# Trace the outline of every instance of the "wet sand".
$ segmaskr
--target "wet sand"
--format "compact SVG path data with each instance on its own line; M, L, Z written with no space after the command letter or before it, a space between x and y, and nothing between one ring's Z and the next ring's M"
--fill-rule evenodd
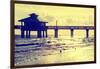
M75 40L71 39L67 39L63 40L57 39L57 41L55 40L51 40L54 42L50 43L50 42L47 44L43 45L43 44L40 46L36 45L38 46L31 45L29 46L15 47L16 52L15 53L15 64L16 66L27 65L43 64L47 64L58 63L63 63L78 62L93 61L94 59L94 44L91 42L90 44L89 42L85 43L82 42L82 39L77 39ZM47 42L49 40L46 40L46 44ZM22 43L24 43L19 41L20 43L18 44ZM31 39L30 41L32 41ZM45 43L45 40L44 41Z

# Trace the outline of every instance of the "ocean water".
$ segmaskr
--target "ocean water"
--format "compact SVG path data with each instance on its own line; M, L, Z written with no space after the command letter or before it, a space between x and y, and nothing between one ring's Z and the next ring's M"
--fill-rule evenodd
M23 39L21 38L15 39L15 45L16 43L15 50L15 64L16 66L27 65L45 64L63 63L78 62L93 61L94 61L94 37L84 38L86 37L79 37L79 36L71 38L72 37L66 36L60 36L59 38L55 38L52 36L51 36L47 38L39 38Z

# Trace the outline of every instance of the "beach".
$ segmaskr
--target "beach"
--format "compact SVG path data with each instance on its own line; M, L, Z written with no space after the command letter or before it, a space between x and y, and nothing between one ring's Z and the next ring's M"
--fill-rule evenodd
M16 45L15 48L15 64L16 66L27 65L31 65L44 64L48 64L63 63L78 62L94 61L94 43L93 41L89 42L85 40L84 42L84 38L69 38L71 37L63 39L61 38L39 38L23 39L19 39L15 40Z

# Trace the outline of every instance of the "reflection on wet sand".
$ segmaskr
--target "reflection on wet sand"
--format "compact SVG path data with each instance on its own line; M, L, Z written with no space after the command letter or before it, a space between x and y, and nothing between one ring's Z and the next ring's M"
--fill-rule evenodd
M15 50L15 65L18 66L22 65L43 64L59 63L63 63L67 62L65 63L73 62L77 62L92 61L94 60L94 43L93 38L89 37L91 38L85 39L87 38L78 38L74 39L70 38L66 39L56 38L49 38L33 39L19 39L15 40L16 45Z

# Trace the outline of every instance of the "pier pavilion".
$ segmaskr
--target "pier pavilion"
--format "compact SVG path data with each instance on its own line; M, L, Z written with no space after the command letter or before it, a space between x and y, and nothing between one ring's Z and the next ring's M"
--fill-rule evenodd
M33 31L37 31L37 38L46 37L47 37L47 30L46 23L48 22L39 21L38 19L38 15L34 13L33 13L29 15L31 16L20 20L18 21L21 22L21 27L20 25L21 33L21 38L30 38L30 32ZM26 34L26 35L25 36L25 34Z

